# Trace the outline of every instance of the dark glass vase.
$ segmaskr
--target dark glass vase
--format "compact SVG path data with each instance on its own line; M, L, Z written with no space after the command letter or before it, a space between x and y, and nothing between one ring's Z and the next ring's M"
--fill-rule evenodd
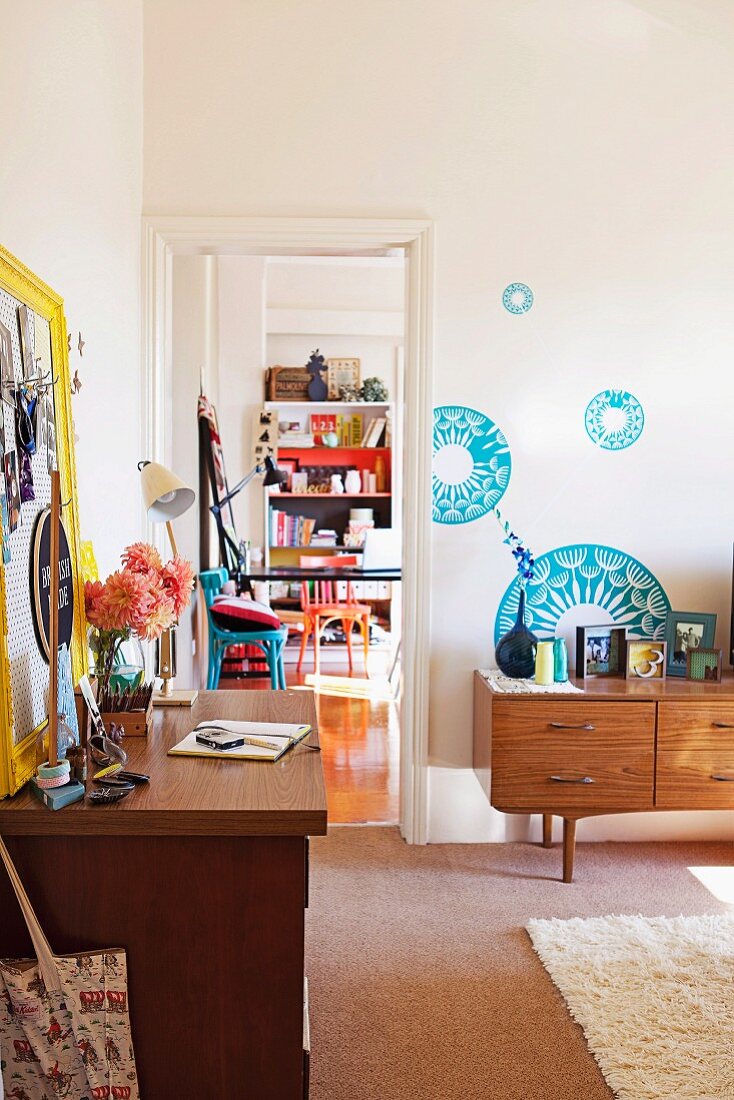
M516 622L512 628L500 638L496 645L495 654L498 667L505 675L515 678L531 678L535 670L535 660L538 638L525 626L525 590L521 588Z

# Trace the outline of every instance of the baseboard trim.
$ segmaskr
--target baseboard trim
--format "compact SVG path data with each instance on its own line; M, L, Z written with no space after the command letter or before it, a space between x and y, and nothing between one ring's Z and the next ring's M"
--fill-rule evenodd
M430 766L428 770L429 792L429 814L428 843L483 843L540 842L542 827L541 815L505 815L491 807L472 769L449 768ZM622 842L665 841L713 841L734 840L734 815L729 811L666 811L658 813L635 813L587 818L578 823L577 837L579 841L618 841ZM557 817L554 821L553 840L560 842L562 835L562 822Z

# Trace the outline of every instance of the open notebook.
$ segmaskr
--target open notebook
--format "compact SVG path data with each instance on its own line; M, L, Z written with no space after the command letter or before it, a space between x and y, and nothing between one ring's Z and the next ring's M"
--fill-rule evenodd
M276 761L306 737L311 731L311 726L307 724L287 724L231 721L227 720L212 720L200 724L180 742L168 751L168 755L177 755L218 758L223 759ZM269 746L248 743L237 748L221 750L203 745L196 741L196 734L213 730L222 731L258 741L270 742Z

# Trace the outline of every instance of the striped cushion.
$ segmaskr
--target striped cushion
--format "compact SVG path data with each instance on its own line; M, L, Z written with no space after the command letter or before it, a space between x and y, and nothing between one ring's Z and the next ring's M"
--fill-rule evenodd
M219 596L214 599L211 609L211 615L215 624L223 629L244 633L253 633L277 629L281 626L278 616L269 606L247 598L227 596Z

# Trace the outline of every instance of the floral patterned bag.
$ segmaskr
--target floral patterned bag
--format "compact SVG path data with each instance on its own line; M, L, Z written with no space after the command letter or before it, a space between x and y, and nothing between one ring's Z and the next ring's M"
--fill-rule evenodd
M0 960L0 1098L4 1091L6 1100L54 1100L57 1096L77 1100L139 1099L127 1003L127 975L125 951L117 948L71 956L53 956L4 843L0 837L0 854L20 904L38 960Z

